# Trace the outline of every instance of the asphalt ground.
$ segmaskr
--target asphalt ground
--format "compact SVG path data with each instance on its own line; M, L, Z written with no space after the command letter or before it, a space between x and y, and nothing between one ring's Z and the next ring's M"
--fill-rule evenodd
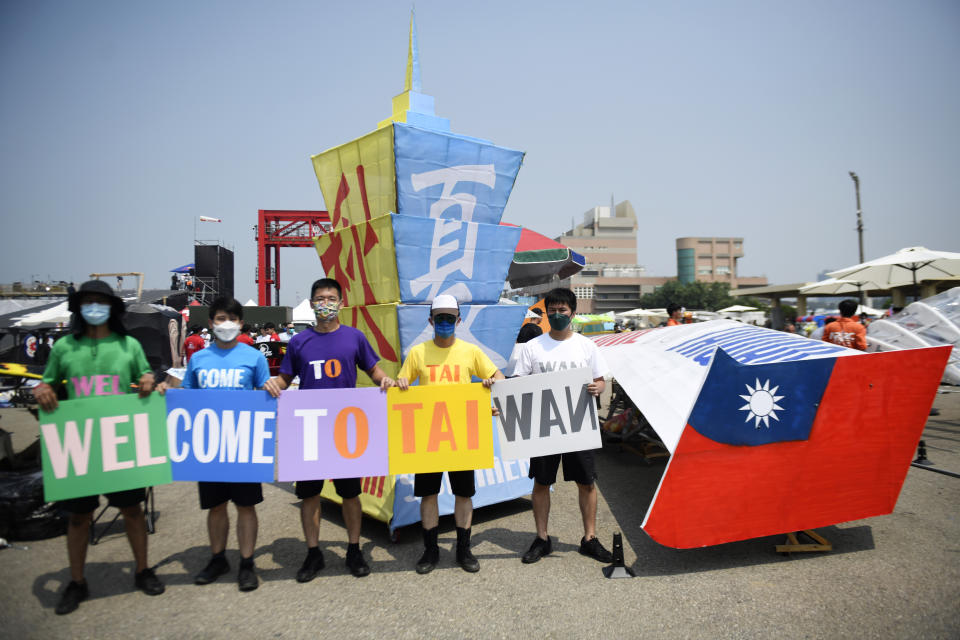
M818 529L833 545L833 552L781 555L774 548L784 536L767 537L693 550L677 550L658 545L639 528L665 465L663 459L650 463L611 444L598 455L599 481L598 535L609 548L613 532L623 532L626 561L637 573L637 579L605 580L599 563L576 552L582 532L575 487L562 481L553 495L550 530L555 539L554 553L532 566L519 561L535 534L528 497L476 511L473 530L474 551L482 566L478 574L466 574L454 562L455 531L451 516L441 518L441 565L424 577L412 571L421 550L419 526L403 528L393 543L384 524L365 518L361 545L373 568L370 577L354 579L343 565L347 538L338 506L326 503L320 541L328 566L312 583L300 584L293 580L304 554L297 501L289 484L265 485L255 560L261 584L258 590L241 594L236 586L237 544L232 531L228 551L232 571L211 586L194 586L192 577L209 559L205 523L192 482L156 487L157 532L149 537L150 561L168 589L153 598L134 590L130 549L119 525L89 550L86 573L92 596L69 616L54 615L58 594L69 579L64 537L23 543L30 548L0 550L0 637L9 638L355 638L572 638L576 637L767 638L960 638L960 478L911 467L894 514ZM960 473L960 388L943 386L934 403L941 413L929 419L924 434L929 458L940 468ZM21 449L36 436L36 422L21 409L0 409L0 426L14 433L14 448Z

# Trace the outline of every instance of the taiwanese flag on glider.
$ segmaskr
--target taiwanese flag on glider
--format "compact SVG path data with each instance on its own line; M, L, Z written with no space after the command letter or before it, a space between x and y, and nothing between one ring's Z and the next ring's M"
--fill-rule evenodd
M950 348L941 347L882 353L849 354L769 364L742 364L718 347L642 527L658 543L677 548L690 548L820 527L892 512L926 421Z

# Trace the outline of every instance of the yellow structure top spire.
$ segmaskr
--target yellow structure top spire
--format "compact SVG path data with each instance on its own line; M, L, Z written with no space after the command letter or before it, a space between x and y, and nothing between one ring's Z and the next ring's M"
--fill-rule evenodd
M408 42L408 52L404 87L404 91L392 99L392 115L378 124L378 129L383 128L394 122L400 122L427 129L442 131L450 131L449 119L437 117L434 111L434 97L421 94L421 78L415 12L411 9L411 15Z

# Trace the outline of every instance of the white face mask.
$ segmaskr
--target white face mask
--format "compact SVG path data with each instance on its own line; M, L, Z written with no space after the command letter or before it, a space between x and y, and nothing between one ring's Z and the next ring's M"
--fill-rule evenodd
M229 343L237 338L241 330L241 325L232 321L227 320L213 326L213 331L216 337L223 342Z

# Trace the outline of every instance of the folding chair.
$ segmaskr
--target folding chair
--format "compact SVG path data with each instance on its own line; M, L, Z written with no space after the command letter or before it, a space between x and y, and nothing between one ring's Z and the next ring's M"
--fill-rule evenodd
M90 545L97 545L101 539L113 526L121 515L119 509L104 529L97 536L95 526L110 506L107 504L92 519L90 530ZM156 512L155 508L154 487L146 487L146 493L144 514L145 514L148 535L155 533Z

